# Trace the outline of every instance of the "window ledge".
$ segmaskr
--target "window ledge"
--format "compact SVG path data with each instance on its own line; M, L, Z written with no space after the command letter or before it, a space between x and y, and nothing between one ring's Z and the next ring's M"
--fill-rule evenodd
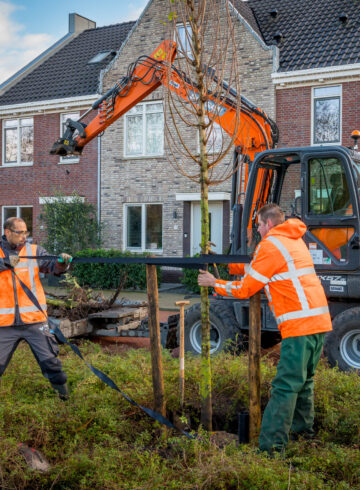
M148 249L130 248L126 248L125 250L132 253L148 253L160 255L163 254L163 249Z
M80 159L81 158L73 158L75 159L63 160L59 160L58 164L60 165L64 165L65 163L65 165L70 164L79 163Z
M33 162L29 162L31 163L17 163L5 164L3 163L0 167L1 168L21 167L24 167L33 166Z
M126 160L134 160L149 159L166 158L164 153L162 154L154 155L150 155L132 156L128 156L124 155L123 159Z

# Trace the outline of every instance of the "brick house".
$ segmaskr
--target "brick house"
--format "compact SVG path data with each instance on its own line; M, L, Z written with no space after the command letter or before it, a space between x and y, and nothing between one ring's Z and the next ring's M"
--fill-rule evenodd
M44 198L52 198L59 190L70 198L74 191L96 207L99 207L99 166L98 161L100 139L91 142L80 158L60 158L49 154L51 147L63 131L64 123L68 117L77 118L99 97L99 77L101 70L105 68L126 38L135 22L130 22L97 28L95 23L77 14L69 14L69 32L54 45L0 86L0 143L1 151L0 174L0 218L2 227L5 219L11 216L17 216L25 219L35 241L41 238L41 225L38 219Z
M5 119L15 119L26 126L28 113L34 120L34 166L11 164L4 161L4 149L1 167L6 185L1 195L2 217L6 208L32 205L34 218L40 211L39 196L52 196L50 188L62 185L70 193L74 188L90 201L98 204L102 220L112 232L105 244L110 247L178 256L197 253L200 239L199 230L200 196L198 185L175 172L167 159L169 149L164 138L163 95L161 88L157 90L109 128L101 138L101 145L94 140L86 148L76 165L62 165L59 159L48 155L48 150L60 132L60 113L65 112L80 112L97 98L97 93L105 93L126 71L129 64L143 54L150 54L166 35L164 24L167 14L164 0L150 0L136 23L119 24L123 30L116 48L117 52L113 60L105 59L94 76L94 83L89 89L82 78L59 79L72 65L68 60L74 51L67 52L66 61L57 61L57 51L49 56L55 76L53 84L44 84L40 93L36 87L43 62L30 73L36 76L26 85L27 76L9 85L0 97L0 115L3 120L2 141L7 130ZM350 131L360 128L360 114L357 110L360 96L360 5L358 0L296 0L231 0L237 42L242 94L250 99L276 120L280 129L280 146L296 146L344 143L350 145ZM211 238L220 253L228 245L231 222L230 203L231 181L210 188ZM98 29L88 29L60 48L59 53L72 43L80 42L81 37L98 32L102 42L104 33L115 25ZM299 188L299 176L293 174L285 205L293 201ZM101 49L110 56L116 43L112 43ZM23 196L18 196L19 185L25 191ZM60 91L70 86L72 91L67 94ZM59 91L52 97L54 87L59 87ZM29 100L23 99L23 92L28 94ZM151 139L147 129L151 123ZM62 105L54 106L59 98ZM83 50L76 58L85 56ZM93 56L100 52L94 48ZM27 90L22 88L23 79ZM40 103L44 99L45 109Z
M330 144L351 144L350 136L351 130L360 128L360 114L358 110L360 93L360 3L355 0L296 0L251 0L247 1L233 0L235 30L237 39L242 93L262 108L277 121L280 131L279 147ZM162 94L160 88L138 106L137 123L130 112L113 125L103 138L101 198L102 219L110 224L113 232L112 244L125 249L158 252L168 256L192 254L199 250L199 190L197 185L172 171L169 179L169 164L166 156L168 149L164 143L162 120ZM129 60L133 61L141 54L150 54L165 36L159 27L166 18L162 1L152 0L147 5L129 37L102 78L102 91L108 90L125 71ZM229 242L230 217L229 201L230 195L230 181L210 189L211 237L221 253ZM158 142L156 154L146 153L147 107L158 111ZM300 187L299 175L292 175L284 206L293 202ZM142 147L132 146L133 133L144 138Z

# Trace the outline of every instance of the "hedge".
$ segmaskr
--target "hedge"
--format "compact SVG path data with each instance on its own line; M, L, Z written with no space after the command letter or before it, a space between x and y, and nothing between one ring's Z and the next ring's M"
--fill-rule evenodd
M117 288L124 273L126 273L126 282L123 289L146 289L146 266L142 264L97 263L79 264L74 263L72 273L77 279L80 285L100 289L113 289ZM112 249L108 250L102 249L88 249L77 252L76 257L143 257L149 254L144 253L142 254L137 254L129 252L123 252ZM161 281L161 268L157 266L157 273L158 285Z

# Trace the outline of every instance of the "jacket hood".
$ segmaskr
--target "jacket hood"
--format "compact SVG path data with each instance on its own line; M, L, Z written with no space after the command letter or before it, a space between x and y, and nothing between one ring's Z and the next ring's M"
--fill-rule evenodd
M292 218L287 220L283 223L272 228L267 234L265 238L269 236L284 236L288 238L297 239L302 237L305 233L307 229L306 225L300 220L296 218Z

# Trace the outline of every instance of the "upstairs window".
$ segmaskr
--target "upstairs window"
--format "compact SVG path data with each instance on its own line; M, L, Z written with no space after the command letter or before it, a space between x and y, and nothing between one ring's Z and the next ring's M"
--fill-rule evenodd
M329 87L316 87L313 90L313 144L341 143L341 86L333 86Z
M183 25L185 24L177 24L176 28L176 32L175 41L177 44L179 56L186 56L192 59L193 58L191 48L192 30L189 24Z
M4 143L3 148L3 165L31 165L33 161L34 131L33 122L33 118L24 118L20 119L3 120L3 139Z
M164 121L163 106L162 102L151 102L138 104L129 111L125 116L125 157L159 156L163 155L164 149Z

